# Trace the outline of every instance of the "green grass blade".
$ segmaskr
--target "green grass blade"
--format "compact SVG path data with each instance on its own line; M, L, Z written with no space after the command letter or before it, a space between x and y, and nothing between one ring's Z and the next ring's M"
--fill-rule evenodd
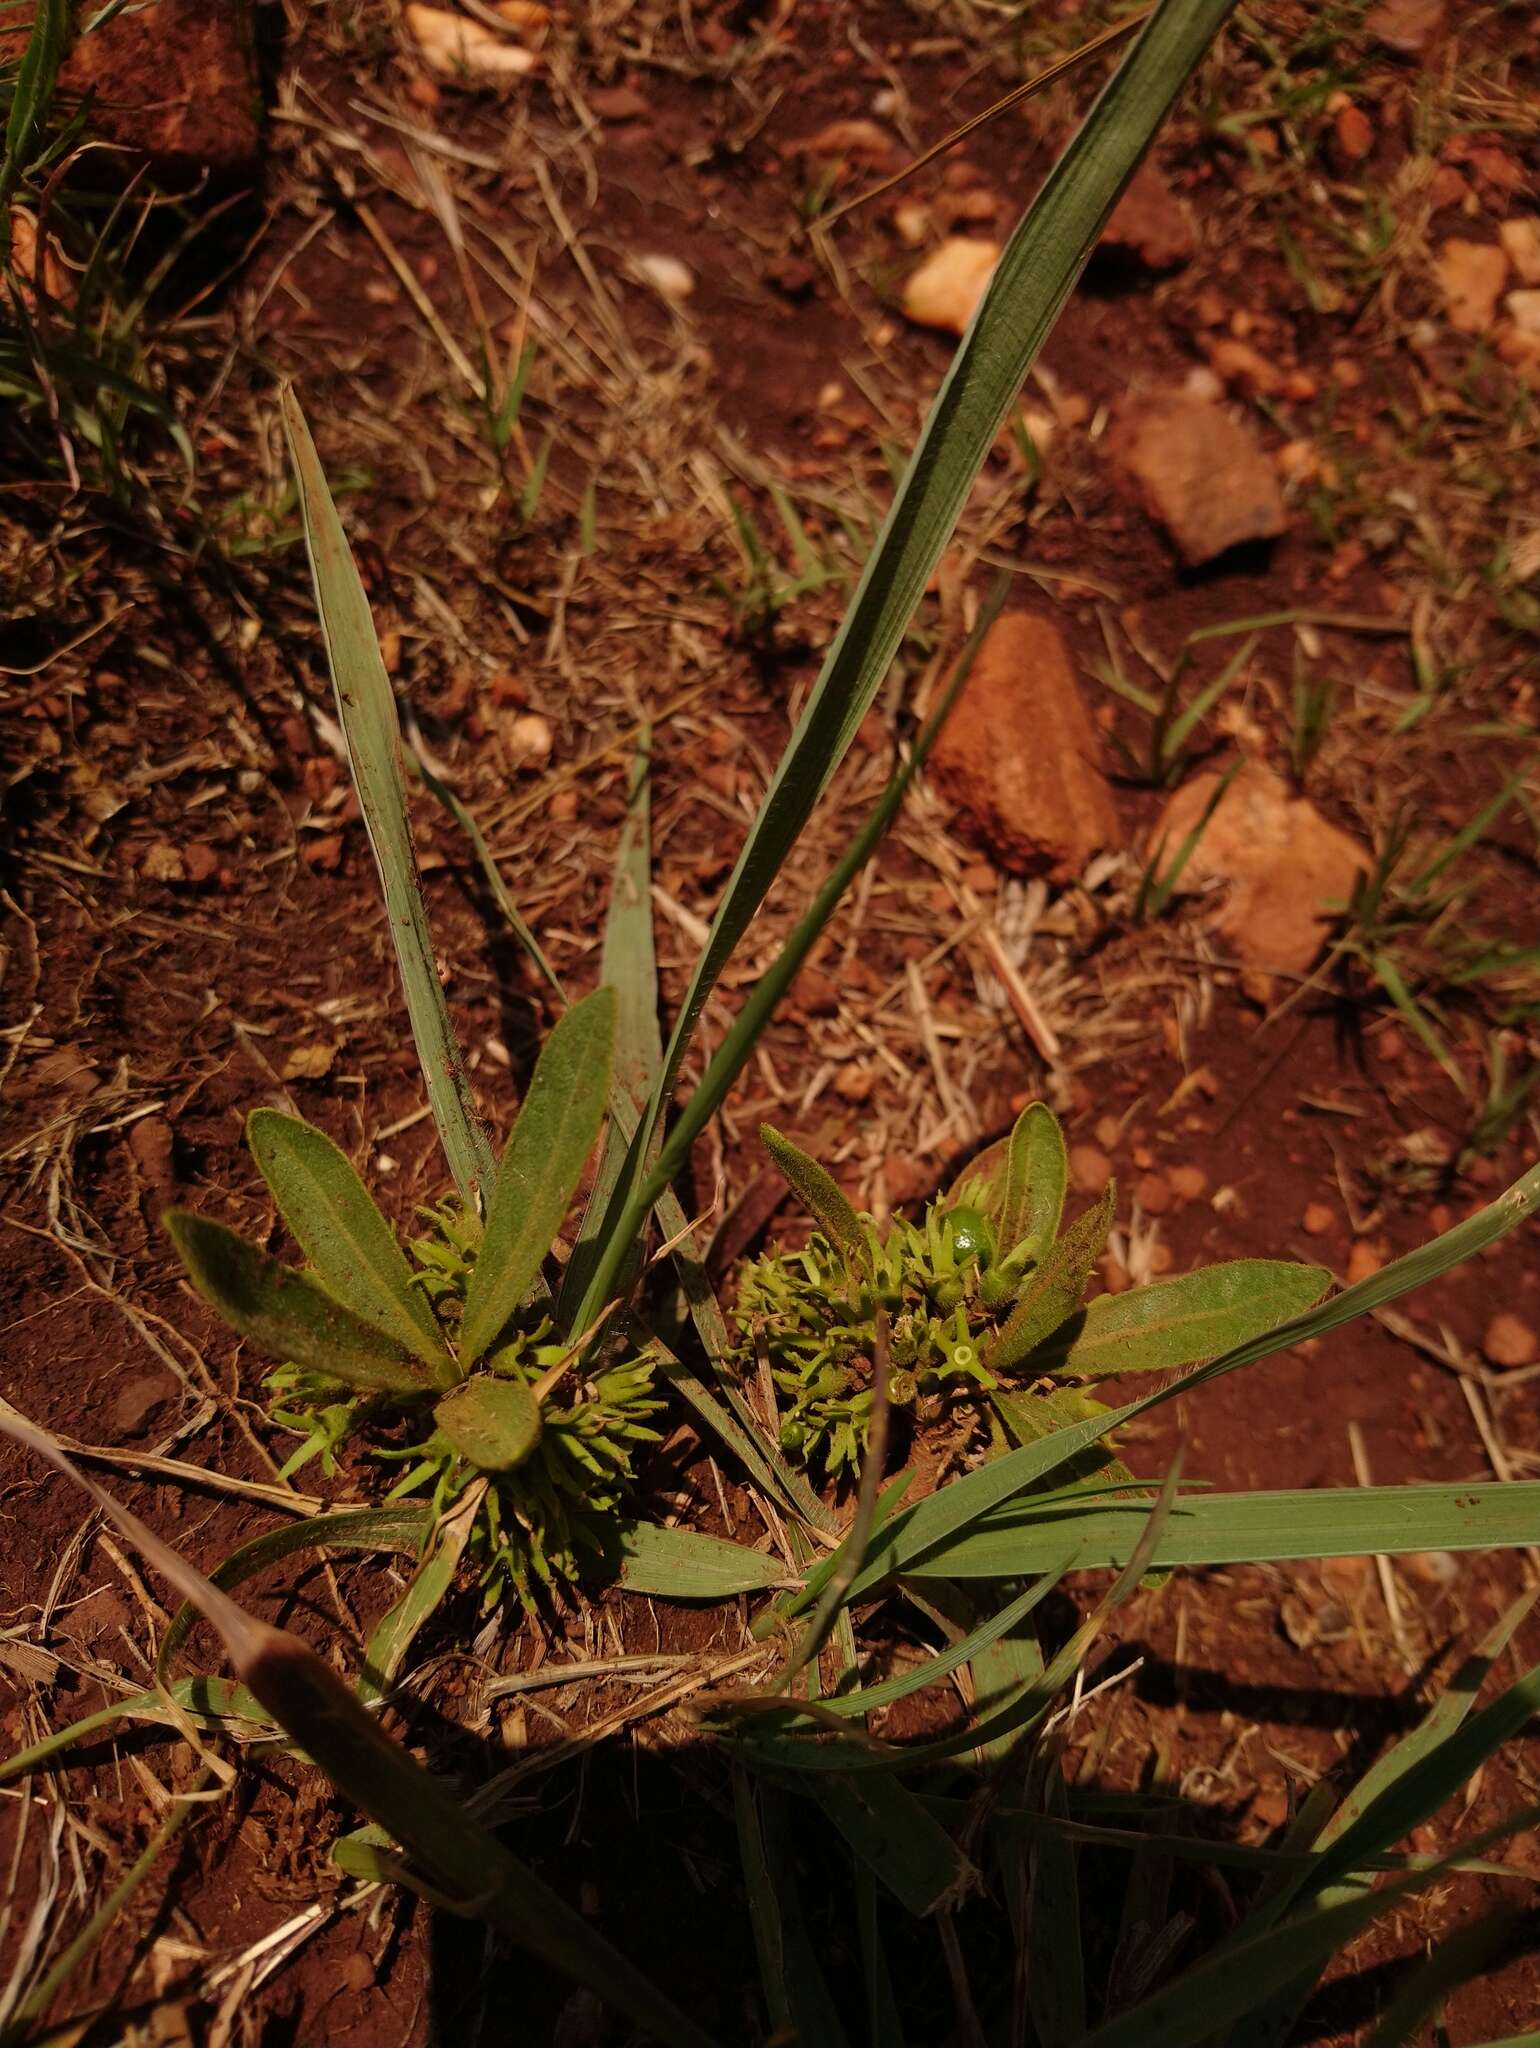
M311 1548L337 1552L355 1550L370 1553L418 1553L431 1532L432 1516L426 1505L393 1505L335 1512L299 1520L251 1539L234 1550L208 1575L211 1583L226 1592L286 1557ZM156 1670L162 1680L197 1620L196 1610L185 1601L174 1615L161 1644Z
M426 1552L417 1565L405 1590L370 1633L357 1689L360 1699L368 1706L383 1697L393 1683L415 1639L445 1599L473 1531L484 1488L473 1482L464 1495L436 1520Z
M803 2048L850 2048L803 1917L784 1797L766 1785L756 1791L741 1765L733 1773L735 1815L762 1985L772 2024L772 2038Z
M1166 0L1143 30L1045 181L1007 245L943 382L844 618L722 896L674 1028L645 1124L658 1122L711 991L836 770L878 689L1011 405L1143 153L1234 5L1234 0ZM642 1183L641 1160L632 1160L632 1188Z
M361 806L375 856L412 1029L435 1122L455 1180L467 1205L475 1209L492 1171L492 1153L477 1118L437 970L406 804L399 721L393 691L381 657L366 597L305 418L293 390L285 386L279 398L293 466L327 657Z
M70 10L66 0L38 0L30 31L12 87L0 167L0 208L9 202L34 151L34 145L47 120L70 33ZM7 214L0 213L0 254L8 253L11 233Z
M1086 1994L1076 1847L1062 1832L1044 1829L1030 1842L1027 1926L1027 1995L1040 2048L1078 2048L1086 2033ZM1033 1774L1042 1782L1045 1814L1059 1815L1066 1797L1057 1744L1050 1743Z
M1427 1867L1319 1913L1307 1920L1290 1920L1242 1944L1215 1951L1159 1993L1090 2033L1083 2048L1194 2048L1224 2034L1225 2028L1260 2009L1280 1986L1344 1950L1357 1934L1389 1907L1414 1894L1462 1859L1534 1822L1540 1809L1528 1808Z
M1449 1993L1482 1973L1507 1935L1512 1932L1517 1916L1512 1912L1496 1912L1441 1936L1435 1949L1404 1981L1383 2011L1364 2048L1404 2048L1416 2038L1425 2021L1442 2006Z
M245 1724L255 1733L271 1735L271 1725L261 1704L243 1687L230 1680L199 1675L182 1679L168 1688L170 1701L160 1689L129 1695L42 1738L0 1762L0 1786L62 1756L65 1750L126 1720L163 1725L176 1731L181 1713L208 1731L234 1735L238 1724Z
M957 1844L911 1793L891 1778L868 1773L859 1780L834 1778L815 1782L814 1796L860 1863L873 1873L909 1913L920 1918L962 1894L977 1880L972 1866Z
M671 1599L714 1600L763 1591L784 1584L788 1573L779 1558L728 1540L692 1530L634 1522L621 1529L619 1543L621 1561L618 1584L627 1592Z
M1155 1568L1410 1552L1429 1549L1470 1550L1528 1546L1540 1531L1540 1481L1466 1486L1416 1485L1401 1487L1184 1495L1174 1503L1151 1560ZM1120 1567L1129 1561L1148 1505L1138 1500L1092 1502L1081 1509L1063 1500L1039 1503L1031 1499L1008 1502L901 1565L911 1578L997 1579L1047 1570L1073 1544L1080 1569Z
M1167 1281L1097 1298L1033 1357L1034 1366L1090 1378L1114 1376L1134 1371L1169 1370L1211 1358L1312 1307L1332 1283L1327 1268L1253 1258L1218 1264Z
M858 1935L860 1944L869 2048L905 2048L905 2031L881 1939L876 1882L870 1870L859 1868L856 1873Z
M299 1271L286 1266L224 1226L188 1211L168 1210L162 1220L199 1293L239 1332L275 1362L291 1361L364 1390L410 1392L423 1390L428 1376L398 1344L372 1323L363 1321Z
M599 1132L609 1098L616 1025L616 996L602 987L571 1008L556 1024L543 1047L499 1167L483 1237L467 1292L461 1327L462 1364L484 1356L535 1280L563 1221L585 1163Z
M266 1107L250 1113L246 1127L247 1143L284 1219L326 1290L356 1315L368 1321L430 1368L450 1365L449 1353L424 1293L413 1282L412 1269L385 1220L346 1155L320 1130L296 1117Z

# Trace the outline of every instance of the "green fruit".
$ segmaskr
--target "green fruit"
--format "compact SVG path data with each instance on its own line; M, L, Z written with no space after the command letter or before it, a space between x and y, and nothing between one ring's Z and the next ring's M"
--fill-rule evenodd
M995 1254L996 1244L994 1228L978 1209L966 1206L951 1209L945 1219L946 1233L954 1261L959 1267L975 1261L981 1271L988 1267Z

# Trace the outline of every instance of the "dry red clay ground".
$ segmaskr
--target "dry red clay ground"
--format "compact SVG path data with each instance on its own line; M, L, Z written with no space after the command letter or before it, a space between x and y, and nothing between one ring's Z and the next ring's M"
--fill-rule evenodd
M913 281L938 259L965 293L1031 193L1091 87L1061 84L819 239L807 226L1102 22L1070 8L563 9L500 40L539 59L491 79L443 72L393 7L294 5L257 25L264 148L221 169L235 202L180 267L214 292L156 338L152 372L190 424L199 467L190 498L154 431L141 435L125 508L44 475L8 477L6 564L20 621L6 705L4 1396L60 1433L261 1483L286 1447L261 1410L258 1371L182 1288L156 1216L175 1197L262 1235L272 1213L238 1137L252 1106L289 1105L338 1136L397 1215L444 1190L357 810L336 753L276 426L275 378L296 378L340 495L412 728L478 817L515 899L564 977L589 986L636 727L654 726L655 901L665 1007L682 977L948 352L958 306ZM1079 1190L1115 1170L1122 1193L1108 1287L1242 1253L1317 1258L1356 1278L1482 1201L1535 1153L1532 1110L1503 1096L1537 1061L1535 749L1540 537L1533 494L1537 24L1522 6L1269 4L1238 16L1059 325L836 787L706 1021L712 1038L887 775L995 567L1016 571L1011 610L930 775L790 1001L697 1166L698 1208L719 1202L729 1249L778 1222L752 1130L770 1113L876 1209L921 1199L1035 1094L1068 1117ZM1111 1687L1073 1726L1065 1767L1084 1786L1169 1789L1214 1834L1268 1844L1313 1783L1399 1732L1534 1567L1520 1555L1193 1572L1120 1615ZM498 2033L515 1998L528 2040L620 2040L588 2002L394 1898L359 1899L327 1862L339 1818L313 1773L268 1760L186 1828L54 2008L127 2015L101 2039L390 2043ZM1237 1488L1532 1476L1540 1275L1532 1235L1501 1246L1387 1317L1220 1383L1126 1447L1133 1463ZM467 1780L643 1703L627 1732L583 1769L531 1773L518 1847L727 2038L760 2038L754 1967L719 1763L632 1684L573 1684L486 1703L479 1667L445 1656L400 1726ZM148 1681L160 1597L62 1486L8 1455L1 1680L12 1747ZM60 1945L129 1865L196 1759L159 1735L97 1745L8 1803L11 1964ZM417 820L448 991L486 1116L504 1129L549 1011L456 826L424 805ZM671 1612L617 1594L477 1643L500 1672L572 1657L736 1650L741 1616ZM1300 2039L1363 2039L1397 1961L1512 1890L1465 1878L1398 1910L1340 1960ZM375 1567L275 1574L263 1598L347 1665L396 1585ZM256 1499L119 1471L122 1496L204 1565L274 1520ZM678 1422L648 1480L654 1498L701 1527L759 1527L745 1493ZM1532 1920L1449 2010L1456 2048L1535 2024ZM1415 1845L1434 1848L1535 1796L1533 1742L1518 1740ZM1245 764L1160 918L1140 888L1173 800L1161 872L1219 772ZM483 339L533 367L507 447L493 450L474 393ZM1180 1874L1161 1910L1194 1923L1178 1959L1228 1924L1228 1886ZM1404 827L1410 837L1377 920L1321 921ZM914 2038L965 2040L930 1932ZM120 63L174 77L182 17L165 4ZM1089 1861L1085 1922L1103 1964L1124 1874ZM1239 654L1226 688L1177 740L1129 694L1189 704ZM808 1868L810 1912L835 1974L859 1965ZM1411 886L1474 818L1441 913ZM957 1920L984 1980L1004 1967L980 1905ZM358 1459L318 1488L339 1497L377 1483ZM1528 1622L1500 1674L1533 1660Z

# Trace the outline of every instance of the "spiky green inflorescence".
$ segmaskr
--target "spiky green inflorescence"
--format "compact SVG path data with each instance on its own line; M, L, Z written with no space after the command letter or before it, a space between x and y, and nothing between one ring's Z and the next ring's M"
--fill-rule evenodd
M859 1276L823 1233L815 1234L804 1250L766 1254L745 1269L736 1308L740 1335L734 1361L742 1372L754 1371L757 1341L762 1339L781 1400L781 1443L788 1456L834 1475L858 1465L870 1425L874 1301L887 1309L890 1333L889 1399L896 1408L913 1410L950 1393L983 1396L999 1385L981 1360L1000 1325L995 1312L1033 1264L1037 1246L1024 1243L1000 1260L994 1225L973 1202L981 1187L965 1181L948 1202L932 1204L920 1225L896 1218L881 1236L869 1217L861 1217L867 1271Z
M625 1509L635 1478L636 1447L660 1440L650 1422L661 1410L649 1358L635 1357L596 1371L583 1371L576 1362L540 1403L540 1436L533 1450L511 1470L483 1474L432 1425L432 1394L362 1393L294 1364L281 1365L267 1377L273 1419L304 1438L283 1469L285 1477L318 1455L330 1473L338 1446L370 1425L428 1423L428 1431L393 1449L371 1444L371 1455L406 1468L388 1498L427 1494L437 1518L479 1476L489 1481L468 1552L481 1566L485 1605L492 1606L510 1589L528 1609L541 1588L582 1581L611 1557L616 1519ZM428 1228L408 1246L420 1285L451 1335L460 1315L480 1233L454 1202L418 1211ZM480 1371L534 1386L569 1354L537 1303L521 1308Z

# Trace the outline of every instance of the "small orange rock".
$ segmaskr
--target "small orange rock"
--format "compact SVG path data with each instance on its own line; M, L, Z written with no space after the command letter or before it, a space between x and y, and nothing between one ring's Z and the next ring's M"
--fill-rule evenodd
M1367 1241L1360 1240L1352 1247L1346 1271L1346 1277L1349 1284L1355 1284L1368 1278L1381 1269L1383 1262L1380 1252Z
M1456 237L1445 239L1434 267L1449 324L1460 333L1476 334L1485 332L1495 321L1498 301L1508 278L1508 258L1502 248Z
M1108 1114L1099 1118L1095 1127L1095 1137L1098 1144L1109 1153L1116 1149L1122 1136L1122 1128L1118 1119Z
M1370 153L1374 142L1374 127L1367 114L1358 105L1348 104L1340 109L1336 117L1334 136L1334 150L1339 160L1348 165L1360 164Z
M1540 1340L1530 1325L1510 1311L1500 1311L1490 1319L1482 1341L1482 1350L1489 1363L1501 1368L1520 1368L1534 1364L1540 1357Z
M1173 1201L1173 1192L1171 1184L1163 1173L1151 1171L1142 1174L1136 1185L1135 1196L1140 1206L1147 1214L1158 1216L1169 1212Z
M1111 1161L1098 1146L1083 1143L1072 1146L1068 1153L1068 1166L1071 1183L1079 1193L1100 1194L1112 1173Z
M1130 1277L1123 1265L1114 1255L1109 1253L1099 1263L1106 1291L1111 1294L1120 1294L1130 1287Z
M1196 1200L1204 1194L1208 1185L1205 1170L1193 1165L1180 1165L1169 1170L1168 1177L1173 1192L1182 1201Z
M334 872L340 864L343 842L341 833L330 833L312 839L303 847L303 856L310 867L326 872Z
M1306 1234L1315 1237L1324 1236L1332 1230L1336 1221L1335 1211L1324 1202L1311 1202L1306 1206L1302 1219L1302 1226Z

